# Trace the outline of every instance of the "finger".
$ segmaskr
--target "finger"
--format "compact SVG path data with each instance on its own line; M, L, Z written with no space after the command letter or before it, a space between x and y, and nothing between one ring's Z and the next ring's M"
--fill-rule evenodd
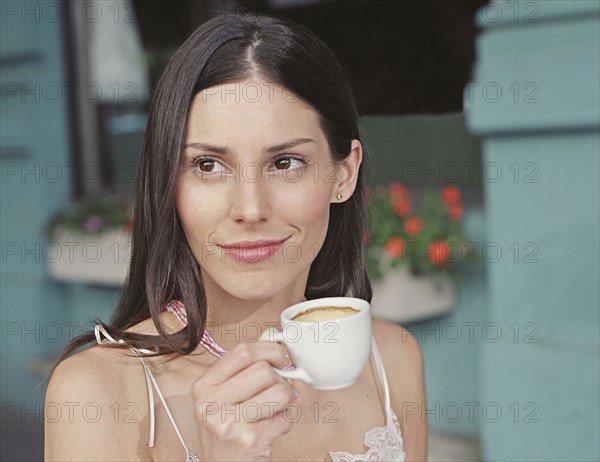
M283 411L299 396L298 390L288 383L284 381L283 383L279 382L274 384L264 391L241 403L244 418L250 423L265 420L272 420L274 415ZM292 409L292 416L297 413L297 409Z
M288 408L276 413L269 419L263 419L253 424L256 426L256 430L258 434L265 438L265 440L269 445L276 438L285 434L292 430L294 423L299 420L299 415L297 411L290 411L291 407Z
M269 363L261 359L260 361L253 363L243 370L226 381L220 384L215 392L215 401L221 400L230 403L240 403L252 399L257 395L262 392L277 384L288 387L290 386L282 377L277 374Z
M210 383L215 384L221 384L252 364L259 361L263 360L278 368L284 367L289 361L286 357L286 353L281 345L268 342L257 342L250 344L246 343L238 345L232 349L224 356L217 361L209 368L205 374L205 380Z

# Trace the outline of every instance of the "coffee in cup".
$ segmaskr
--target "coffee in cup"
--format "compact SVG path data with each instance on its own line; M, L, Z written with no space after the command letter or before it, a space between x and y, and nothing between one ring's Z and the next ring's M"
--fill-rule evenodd
M297 321L310 322L316 322L335 319L338 319L358 313L358 310L348 306L325 306L321 307L311 308L296 314L291 320Z
M349 297L329 297L305 301L287 308L281 314L282 332L272 329L267 329L260 340L281 343L285 345L295 366L294 370L273 369L282 377L301 380L320 390L335 390L353 385L361 375L368 361L372 346L371 319L370 304L366 300Z

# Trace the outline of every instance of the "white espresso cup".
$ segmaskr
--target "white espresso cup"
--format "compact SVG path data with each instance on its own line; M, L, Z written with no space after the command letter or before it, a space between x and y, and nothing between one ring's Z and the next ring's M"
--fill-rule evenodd
M281 332L273 328L266 330L260 340L285 344L295 366L295 370L285 370L274 368L277 373L286 378L301 380L320 390L332 390L344 388L356 383L368 361L371 349L371 314L370 305L366 300L349 297L329 297L310 300L288 307L281 314ZM355 308L356 313L343 317L318 321L298 321L291 319L301 313L314 308L329 306Z

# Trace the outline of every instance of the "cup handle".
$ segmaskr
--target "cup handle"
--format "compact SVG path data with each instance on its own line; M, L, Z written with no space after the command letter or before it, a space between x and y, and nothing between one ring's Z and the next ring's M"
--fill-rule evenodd
M292 379L300 380L312 386L313 381L310 377L307 372L297 366L294 370L286 370L273 367L276 373L285 378ZM271 327L264 331L259 340L260 341L274 342L285 345L283 333L272 327Z

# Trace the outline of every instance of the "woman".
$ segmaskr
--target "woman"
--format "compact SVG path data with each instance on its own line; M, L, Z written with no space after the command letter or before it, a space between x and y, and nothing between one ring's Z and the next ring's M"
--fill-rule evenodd
M364 212L363 153L352 92L333 52L308 30L285 20L245 13L214 18L201 25L177 51L164 72L153 97L140 164L134 222L134 243L129 279L111 325L98 324L95 332L74 340L59 359L48 388L46 400L64 411L61 416L46 416L46 460L70 460L427 460L427 429L422 357L417 341L400 326L373 319L373 338L377 349L356 385L340 390L319 391L302 382L282 379L272 368L291 367L284 346L256 340L268 326L278 326L281 310L304 299L346 295L371 300L372 292L363 261ZM69 357L70 353L94 339L99 344Z

